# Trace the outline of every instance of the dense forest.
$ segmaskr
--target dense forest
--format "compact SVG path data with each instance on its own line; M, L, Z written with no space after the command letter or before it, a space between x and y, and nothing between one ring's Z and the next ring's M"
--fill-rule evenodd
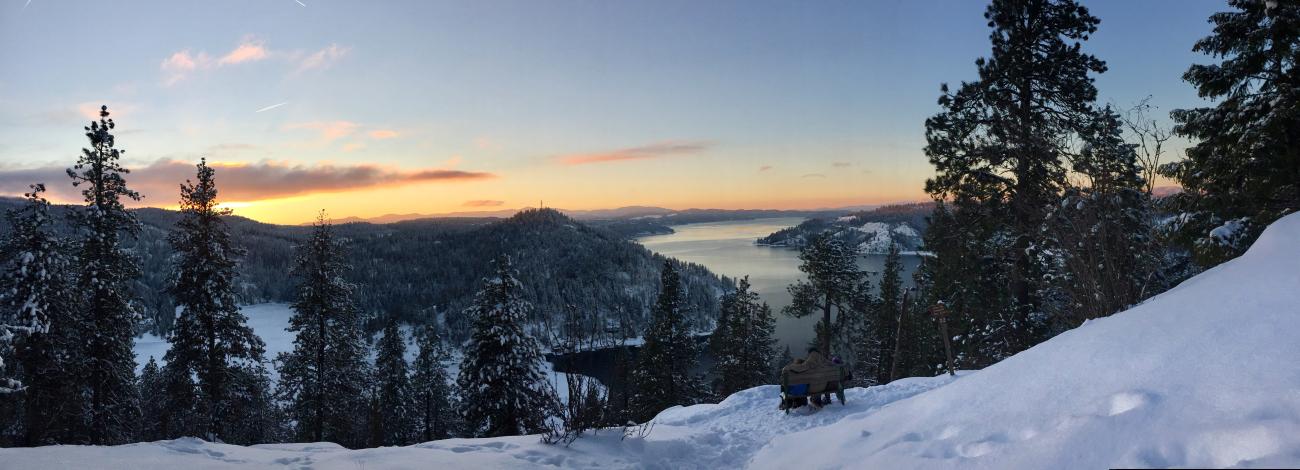
M892 245L897 245L904 251L914 251L922 249L923 242L921 235L928 226L928 217L933 209L933 203L890 204L870 210L859 211L832 218L811 218L796 226L780 230L759 239L757 244L798 248L806 245L819 234L830 233L847 245L854 246L863 254L886 254Z
M389 315L414 326L436 320L446 328L445 336L458 340L467 336L468 321L459 314L471 301L477 282L489 273L490 260L500 252L510 255L521 274L527 294L538 306L531 319L536 327L555 322L567 308L585 310L601 319L602 324L633 336L645 326L649 309L653 302L663 258L605 228L595 228L550 209L524 211L510 218L447 218L414 220L389 224L347 223L336 226L354 268L344 275L357 286L356 301L367 317L366 330L373 333L383 326L378 320ZM248 252L239 260L237 295L243 304L291 301L295 282L283 275L292 261L293 247L307 237L311 227L267 224L236 216L226 217L234 242ZM172 251L165 239L180 218L179 212L153 208L133 210L142 223L139 237L122 242L139 259L143 273L132 286L143 311L142 330L161 335L171 329L175 307L165 289ZM712 330L718 297L731 282L716 276L702 266L674 262L682 270L693 328L703 331ZM20 208L21 199L2 198L0 210ZM68 207L52 206L57 221Z

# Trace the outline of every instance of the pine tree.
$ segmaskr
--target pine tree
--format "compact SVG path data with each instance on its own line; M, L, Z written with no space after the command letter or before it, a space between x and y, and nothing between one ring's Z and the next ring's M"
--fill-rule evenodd
M405 341L394 317L390 317L383 331L383 335L378 344L375 366L375 396L373 402L376 418L376 429L371 442L371 446L399 446L409 444L413 436L413 414L411 409L412 397L405 356Z
M104 445L130 442L139 415L134 370L133 337L137 314L132 306L131 281L141 275L137 262L122 246L122 235L134 237L139 231L139 223L133 213L127 211L121 199L140 200L139 194L128 188L123 177L129 171L118 163L123 151L115 148L114 121L108 118L107 106L102 106L99 120L84 129L92 148L84 149L76 165L66 171L75 186L85 186L82 192L86 206L73 214L71 222L81 235L77 268L80 275L77 281L80 332L76 336L81 346L72 376L86 395L88 416L75 432L91 444Z
M651 323L644 335L644 343L637 354L635 367L631 375L632 391L629 397L629 404L632 417L639 422L647 421L664 409L678 405L689 405L697 403L705 391L698 379L691 374L697 363L697 351L683 312L683 292L678 272L670 261L665 261L661 276L661 290L651 314Z
M757 293L751 291L747 276L738 282L735 290L724 295L720 302L719 326L710 339L715 356L715 367L718 377L715 388L720 396L727 396L738 391L765 384L771 383L770 367L775 357L773 334L775 323L770 307L761 302Z
M77 329L71 286L72 278L68 243L55 235L47 201L41 195L45 189L43 184L35 184L27 195L24 206L7 214L11 231L0 244L0 257L4 271L0 275L0 389L7 389L10 393L14 439L30 445L72 441L69 432L84 414L74 380L68 373L79 349L72 335Z
M360 447L366 443L364 428L366 408L364 398L368 385L367 349L362 338L359 314L352 302L353 286L343 279L348 267L345 261L342 245L322 212L315 225L310 238L298 247L292 274L298 280L297 295L287 330L296 334L293 351L281 354L281 376L277 393L286 406L286 414L295 424L294 439L312 442L330 441L349 447Z
M214 171L203 159L197 166L197 181L181 184L180 219L168 239L176 254L172 282L168 289L181 311L168 337L171 346L166 355L162 375L167 383L166 409L162 412L164 436L201 435L210 440L229 441L234 422L246 421L246 417L234 415L235 385L232 381L236 367L250 372L263 361L264 345L248 326L246 317L240 312L236 298L236 258L244 253L233 244L223 218L231 211L218 208Z
M160 426L162 422L162 410L165 399L165 391L160 369L152 355L142 370L137 382L137 387L141 402L141 419L137 437L142 441L153 441L166 438Z
M436 329L432 326L425 326L417 337L419 350L414 362L411 382L412 398L412 410L414 425L414 438L421 442L425 442L448 438L457 434L457 419L446 366L449 356Z
M1038 281L1042 274L1031 245L1066 182L1065 160L1072 154L1071 143L1092 121L1097 92L1091 75L1107 69L1103 61L1083 52L1080 46L1096 29L1099 20L1073 0L994 0L984 14L991 29L992 57L976 61L980 79L962 84L954 94L944 84L939 102L944 111L926 120L927 153L938 174L927 182L925 190L937 199L951 199L959 214L976 224L959 229L977 240L986 240L971 257L949 261L962 264L968 273L1002 270L1005 284L977 283L992 290L975 294L986 299L1008 299L991 304L989 310L966 310L962 313L979 318L981 361L997 361L1045 339L1046 331L1041 321Z
M843 323L851 313L856 297L865 290L865 275L857 266L858 251L848 246L831 234L825 233L816 236L802 248L799 257L801 261L800 270L807 276L807 280L801 280L790 286L789 290L792 296L791 303L783 309L783 313L796 317L804 317L818 313L822 315L817 327L817 346L826 357L832 356L832 338L835 325ZM834 311L841 320L836 322L832 315Z
M547 393L541 366L541 349L537 339L527 333L524 328L531 305L522 298L522 286L516 278L509 257L502 255L495 260L495 275L485 280L465 314L473 320L473 332L465 348L457 384L462 393L463 417L467 432L476 437L496 437L536 433L543 430L545 417L554 406L553 398Z
M1286 214L1300 210L1300 120L1300 4L1292 0L1228 0L1234 10L1210 15L1214 33L1196 42L1192 50L1220 58L1220 64L1192 65L1183 76L1203 98L1220 100L1212 107L1176 110L1170 115L1176 122L1175 133L1200 142L1186 150L1187 159L1166 165L1161 173L1177 180L1185 190L1174 198L1181 213L1178 220L1184 239L1195 249L1204 265L1211 266L1242 253L1268 224Z
M866 350L874 348L875 356L872 373L874 378L874 383L888 383L891 379L890 374L894 359L894 353L899 340L899 322L901 314L903 292L901 255L897 244L891 244L884 263L879 286L879 300L875 306L873 326L869 340L872 344ZM855 378L861 372L868 372L864 370L855 370Z

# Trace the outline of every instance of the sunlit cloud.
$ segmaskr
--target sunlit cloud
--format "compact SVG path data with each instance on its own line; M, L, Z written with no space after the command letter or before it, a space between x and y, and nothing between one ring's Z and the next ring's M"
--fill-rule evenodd
M242 43L233 50L218 60L218 65L228 65L261 60L266 59L269 55L268 50L264 47L262 42L250 37L245 39Z
M389 139L394 138L399 136L398 132L391 130L381 129L373 130L368 133L369 136L374 139Z
M832 167L839 168L846 168L851 166L852 164L849 162L839 161L835 161L837 162L832 162Z
M313 165L272 161L249 163L209 162L215 170L221 200L244 202L328 192L339 192L413 184L454 182L484 180L495 178L493 173L434 168L428 169L406 170L398 167L368 164L352 165ZM194 177L196 163L172 159L160 159L144 167L134 168L126 176L128 186L140 192L146 197L142 204L155 205L177 198L179 184ZM0 195L18 196L27 191L31 183L45 183L50 191L51 199L60 202L81 201L80 190L71 185L63 166L28 169L0 169Z
M354 151L359 150L365 147L364 143L355 142L351 142L342 146L342 151L346 152L350 152Z
M770 165L763 165L757 170L760 172L765 172L770 170L774 167Z
M206 53L202 52L195 54L191 54L189 50L183 50L174 53L170 56L162 61L160 68L165 74L163 83L169 86L181 81L200 68L206 68L211 61L210 57Z
M469 207L496 207L504 205L505 202L500 200L471 200L463 203L462 206Z
M557 159L561 164L571 166L598 163L650 159L697 154L710 148L711 144L704 142L662 142L642 146L595 153L561 155Z
M292 130L305 129L319 132L322 140L329 142L352 134L359 126L357 123L343 120L337 121L321 121L298 123L292 123L285 126L285 129Z
M90 120L100 120L101 107L106 103L93 101L80 103L76 105L77 112L82 118ZM134 113L139 107L131 103L116 102L107 109L111 113L109 117L116 120Z
M473 142L475 147L484 150L494 150L499 148L498 144L492 140L486 137L476 137Z

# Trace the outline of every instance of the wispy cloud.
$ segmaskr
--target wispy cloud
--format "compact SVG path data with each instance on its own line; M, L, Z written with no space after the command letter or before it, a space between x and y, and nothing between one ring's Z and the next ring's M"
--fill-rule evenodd
M564 155L557 157L557 161L564 165L579 165L609 162L650 159L697 154L710 148L712 144L705 142L661 142L641 146L601 152Z
M849 162L839 161L835 161L837 162L832 162L832 167L839 168L845 168L849 167L853 164Z
M432 168L428 169L406 170L397 167L365 164L357 165L311 165L271 161L262 161L253 163L231 163L209 162L215 170L221 201L252 201L325 192L342 192L382 186L444 182L471 181L495 178L493 173ZM194 177L194 162L171 159L161 159L143 167L135 168L126 176L128 185L146 196L145 205L168 205L177 197L177 184ZM54 200L68 202L81 200L80 190L70 185L63 166L28 169L0 169L0 194L19 195L33 183L46 183Z
M287 124L284 129L291 130L297 130L302 129L311 130L319 132L322 140L328 143L339 138L345 137L353 133L359 126L359 124L344 120L337 121L321 121Z
M176 84L199 71L270 59L274 59L293 65L292 74L297 74L308 70L323 69L330 67L348 53L349 48L333 44L314 52L308 52L300 50L272 50L263 41L252 35L246 35L235 48L217 58L204 51L192 52L188 48L173 53L161 62L160 67L164 75L163 84L169 86Z
M341 59L350 51L350 48L343 47L336 44L332 44L303 58L298 62L298 66L295 73L299 73L311 70L322 69L328 68Z
M800 177L802 178L826 178L826 175L821 173L808 173L810 174L805 174Z
M269 57L269 51L264 47L263 42L252 37L246 37L236 48L218 60L218 65L229 65L247 62L263 60Z
M760 167L759 167L758 171L761 172L765 172L770 170L774 167L770 165L764 165Z
M368 134L371 138L380 140L385 139L389 139L394 138L399 136L398 132L392 130L382 129L375 130L371 130Z
M469 207L495 207L504 205L504 201L498 200L471 200L463 203L462 206Z

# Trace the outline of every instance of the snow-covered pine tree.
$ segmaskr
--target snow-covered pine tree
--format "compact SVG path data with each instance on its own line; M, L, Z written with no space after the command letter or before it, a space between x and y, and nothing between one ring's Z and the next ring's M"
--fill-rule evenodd
M138 378L137 387L141 402L141 419L136 438L142 441L153 441L165 438L161 428L163 407L166 399L164 385L160 369L154 358L151 355Z
M405 357L406 344L395 318L389 317L376 348L374 384L375 395L372 400L372 414L376 419L373 428L371 445L376 447L383 446L400 446L409 444L413 437L413 423L411 386L408 374L408 367Z
M832 356L832 326L843 323L832 318L833 311L839 318L848 315L864 288L865 274L857 266L858 250L846 245L832 234L823 233L817 235L802 248L799 256L801 263L799 269L807 276L807 280L799 280L788 288L792 296L791 303L783 309L783 313L800 318L819 313L821 317L817 327L817 346L826 357Z
M294 438L301 441L315 442L328 441L351 447L360 447L366 444L365 421L366 409L365 396L368 386L367 348L362 338L359 314L352 301L353 286L343 278L348 268L341 243L322 212L315 224L310 238L298 246L294 265L291 272L298 282L296 298L287 330L296 334L293 351L280 354L281 374L277 394L285 404L287 417L295 423Z
M106 106L102 106L99 119L84 129L92 147L84 150L75 166L66 172L76 186L81 186L86 206L73 213L71 220L80 237L76 270L80 274L76 283L81 331L78 336L80 360L73 362L77 367L72 374L85 395L87 415L76 431L89 443L101 445L126 443L131 440L139 419L139 407L135 384L133 338L138 315L132 304L131 281L141 275L137 262L122 245L122 236L135 236L141 228L134 214L126 210L122 199L139 200L141 195L127 187L124 175L130 172L119 163L123 151L115 147L115 139L111 132L115 127Z
M1011 300L992 304L988 310L968 305L962 314L976 316L983 325L971 334L981 335L981 362L988 363L1025 349L1046 338L1036 286L1042 271L1031 248L1050 206L1057 202L1066 182L1065 160L1075 151L1071 146L1093 118L1097 92L1091 75L1106 71L1105 63L1079 48L1096 29L1099 20L1075 0L994 0L984 13L991 29L992 56L976 60L980 79L965 83L953 94L944 83L939 103L943 110L926 121L927 146L925 150L938 174L926 183L926 191L937 199L950 199L960 215L976 225L960 228L978 240L987 240L974 257L962 258L976 263L963 266L968 273L980 272L986 262L1005 272L1005 284L980 283L1006 292L979 292L982 298Z
M198 435L210 440L231 441L231 434L247 434L247 430L233 430L234 423L248 421L247 417L234 415L239 411L253 411L232 405L239 395L266 395L266 391L237 390L237 385L250 386L259 381L231 382L237 368L246 373L258 370L264 354L264 345L247 324L247 319L240 311L236 297L236 259L244 252L234 245L223 219L231 210L218 208L214 171L203 158L197 166L196 180L181 185L180 218L168 239L175 253L172 280L168 289L180 313L168 337L170 344L162 371L167 391L160 429L165 437L173 438L185 435Z
M67 264L62 252L62 243L51 231L51 220L48 212L49 204L41 195L45 188L42 184L32 185L32 191L25 194L26 202L22 208L8 212L7 218L12 230L0 243L0 261L4 270L0 274L0 395L14 394L25 390L20 364L15 356L17 342L47 334L53 321L66 321Z
M541 367L542 356L539 341L525 331L525 325L531 305L522 298L523 291L507 256L501 255L494 262L494 276L486 279L465 314L474 323L471 337L463 349L464 355L457 383L462 399L462 414L467 433L477 437L496 437L536 433L544 430L544 420L555 405L553 397L548 393Z
M1196 42L1192 50L1219 58L1220 64L1192 65L1182 78L1196 87L1200 97L1219 100L1216 106L1176 110L1171 115L1176 122L1175 133L1200 142L1186 150L1187 159L1166 165L1161 173L1178 181L1185 190L1174 198L1181 213L1177 221L1185 240L1195 249L1201 262L1209 267L1242 253L1268 224L1286 214L1300 210L1300 118L1300 3L1293 0L1228 0L1233 10L1210 15L1214 33Z
M775 322L769 307L761 301L757 293L751 291L747 275L738 281L735 290L724 295L720 301L719 325L710 339L715 356L715 367L718 377L714 388L718 395L724 397L741 390L773 382L769 369L775 357L773 333Z
M630 411L633 418L640 423L651 419L662 410L677 405L689 405L697 403L707 391L698 378L691 374L697 363L697 350L683 311L683 293L679 275L671 261L665 261L661 276L661 290L651 314L649 329L644 334L644 343L637 354L636 364L631 376Z
M0 259L4 265L0 277L0 389L8 389L9 411L15 413L11 440L31 445L71 441L67 432L83 415L82 402L67 371L78 345L73 339L79 327L74 317L71 285L72 275L67 243L55 235L47 201L41 195L45 189L43 184L33 184L22 207L6 214L11 230L0 244Z
M446 369L449 356L437 331L433 326L429 325L422 328L417 337L419 350L414 362L411 381L412 399L411 411L413 416L414 428L413 438L420 442L425 442L452 437L458 434L458 419L450 386L450 378Z

